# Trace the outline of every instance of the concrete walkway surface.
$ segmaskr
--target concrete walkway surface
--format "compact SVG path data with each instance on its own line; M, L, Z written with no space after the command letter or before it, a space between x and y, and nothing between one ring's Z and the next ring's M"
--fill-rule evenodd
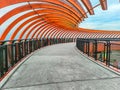
M69 43L65 44L60 44L49 46L42 48L37 52L35 53L22 64L19 68L12 76L4 86L2 89L3 90L120 90L120 76L98 65L87 58L83 56L77 51L75 47L75 43Z

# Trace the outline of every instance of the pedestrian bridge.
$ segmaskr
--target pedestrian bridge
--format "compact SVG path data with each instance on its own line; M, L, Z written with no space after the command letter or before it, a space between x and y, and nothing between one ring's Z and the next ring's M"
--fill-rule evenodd
M113 71L100 63L94 61L88 57L82 54L76 47L75 43L61 43L63 44L58 44L45 47L39 49L33 53L28 57L24 60L21 62L23 62L15 71L8 79L2 88L2 90L119 90L120 80L120 74L119 74L114 71Z
M120 41L120 33L119 28L120 24L119 6L119 0L84 0L0 0L0 90L62 90L108 90L119 90L120 80L120 73L119 65ZM81 26L82 22L86 22L84 21L88 21L84 27ZM90 18L94 24L89 22ZM109 12L102 12L106 10ZM98 16L100 17L94 17L94 15ZM91 14L94 18L93 21ZM77 40L79 41L75 44Z

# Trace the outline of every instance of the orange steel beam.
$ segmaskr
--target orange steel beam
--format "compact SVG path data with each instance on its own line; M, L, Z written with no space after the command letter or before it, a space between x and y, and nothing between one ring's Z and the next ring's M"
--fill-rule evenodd
M25 34L28 30L28 29L34 25L39 22L40 25L43 21L40 20L42 19L39 19L29 25L23 30L18 38L18 39L22 39L23 34Z
M39 35L40 37L41 38L45 31L44 30L52 27L50 26L52 25L48 25L48 24L44 26L42 26L44 27L37 32L39 33L36 33L36 37L37 39Z
M66 34L67 31L64 31L60 33L55 37L59 38L62 38L64 34Z
M49 37L52 38L52 37L56 38L56 34L57 35L62 32L63 32L63 30L56 28L56 31L49 34Z
M35 35L36 34L38 30L47 25L49 24L45 22L42 22L39 28L35 31L34 31L33 35ZM26 40L28 38L30 34L33 30L32 28L27 34L25 38ZM37 27L36 25L35 27ZM32 37L32 36L31 35L31 37Z
M75 21L74 21L70 18L66 17L66 16L54 13L50 14L46 14L42 15L42 19L43 17L44 19L49 21L49 19L53 20L54 22L54 18L62 19L60 20L61 22L63 18L64 19L65 19L70 22L76 25L77 24L79 24Z
M70 1L66 0L66 2L63 1L63 3L64 3L70 6L75 10L77 10L75 11L79 13L79 18L80 16L82 21L85 17L84 16L79 10L76 5L77 4L75 4Z
M35 25L35 26L31 28L27 34L25 39L29 38L28 37L32 38L35 34L35 31L40 29L40 28L46 24L48 23L43 22L41 23L39 23ZM37 28L37 29L36 30L36 28ZM32 33L34 34L31 34Z
M12 10L6 14L2 17L1 16L0 24L4 23L5 21L14 15L19 13L22 12L33 9L28 5L24 5L24 6L19 7ZM72 12L68 12L70 11L63 8L59 7L46 4L41 4L43 5L37 4L32 4L31 3L32 7L37 8L41 8L54 9L53 12L56 12L54 10L58 11L62 11L63 13L67 13L69 17L70 16L73 16L71 18L77 19L76 20L77 22L78 18L73 14L70 13ZM38 9L37 12L41 13L45 13L44 10L39 11ZM36 14L35 11L34 13Z
M50 27L49 29L43 31L46 31L40 36L43 37L48 38L47 34L54 32L56 29L55 27Z
M35 31L31 38L33 38L35 35L37 39L38 37L38 35L39 37L42 32L44 34L45 31L51 29L49 28L54 28L49 24L45 24L44 26Z
M64 10L60 10L52 8L47 8L47 11L54 12L58 12L62 14L62 13L67 15L67 16L72 17L70 18L76 21L78 20L73 16L75 15L73 15L69 12L65 12ZM44 10L45 10L45 9L44 8Z
M107 0L99 0L102 8L103 10L107 10Z
M93 7L92 6L90 0L81 0L85 6L88 11L90 15L94 15Z
M75 15L79 18L79 21L81 21L81 18L79 13L74 9L70 6L60 1L56 0L39 0L37 1L50 3L53 5L58 5L56 6L64 8L68 10L70 10L68 11Z
M56 31L49 34L49 37L52 38L57 38L56 35L57 35L62 32L60 31L62 30L56 30Z
M49 12L49 14L52 14L53 12L59 15L60 14L61 15L62 14L62 15L65 15L66 17L70 18L69 16L71 16L71 14L67 15L65 13L63 13L63 10L61 10L61 11L59 10L52 9L52 11L48 10L48 11L43 10L44 11L44 13L48 13ZM35 11L34 6L29 3L29 4L33 9ZM40 4L40 6L44 6L45 7L45 4L43 5L43 4ZM48 8L48 5L46 5L47 7L46 8ZM75 21L77 21L77 19ZM37 13L39 14L38 12ZM53 5L52 5L53 6ZM53 11L54 10L54 11ZM60 11L60 12L59 11ZM72 19L72 18L71 19ZM77 22L78 23L78 22Z
M53 34L59 34L55 32L57 32L61 31L56 28L54 28L54 31L50 30L53 32L47 33L49 34L44 37L53 38L50 36L53 36ZM55 38L55 37L54 36L54 38Z
M61 33L59 37L61 38L65 38L65 35L69 32L63 32L65 33Z
M13 4L25 2L30 1L28 0L0 0L0 8L2 8Z
M69 38L75 38L78 34L76 32L72 32L72 34L67 37ZM76 35L76 36L75 37L75 35Z
M48 14L44 15L45 18L44 19L49 22L51 21L55 22L54 21L58 20L58 24L59 22L62 26L63 25L66 23L71 23L72 26L73 24L75 28L77 24L77 23L70 19L71 18L64 17L54 14L50 15L52 14ZM63 22L65 23L60 23Z
M66 32L61 35L62 38L66 38L66 36L71 32Z
M67 38L74 33L70 32L64 36L66 37L64 38Z
M56 35L56 38L61 38L61 35L65 33L65 31L63 31L59 33Z
M64 33L68 32L63 30L63 32L62 32L58 35L55 37L60 38Z
M59 33L58 33L56 37L57 38L62 38L63 34L67 33L65 32L67 31L63 31Z
M38 37L41 31L42 28L42 31L47 30L47 28L41 27L40 31L39 29L35 31L36 32L32 35L36 35L34 34L39 33L38 35ZM51 27L53 27L52 25ZM58 28L57 26L56 28ZM45 25L45 27L46 27L46 26Z
M52 38L51 35L55 34L55 35L59 34L55 32L57 32L61 31L61 30L55 27L53 32L53 30L52 30L48 32L47 32L42 36L44 37L48 37ZM55 38L54 35L53 37Z
M67 37L73 33L70 32L66 34L65 37L65 38L69 38Z
M42 38L49 38L47 34L50 34L48 33L55 32L53 31L57 29L53 27L50 28L46 30L43 31L45 31L41 36ZM38 39L40 36L40 35L39 34Z
M68 21L66 19L62 19L62 20L61 19L54 19L54 21L51 21L50 19L49 20L50 23L55 23L56 25L64 28L68 28L70 30L70 29L75 29L76 26L75 26L76 25ZM63 23L61 24L61 23ZM78 29L76 28L76 29ZM61 21L60 20L61 20ZM59 22L60 21L60 22Z
M69 2L78 10L81 15L82 13L82 17L86 18L87 17L87 13L86 15L85 11L78 1L79 0L66 0Z
M3 34L2 33L1 40L4 40L7 35L9 32L14 26L15 25L20 21L25 18L35 14L34 12L30 12L18 18L8 26L4 33ZM40 17L38 16L38 18L42 18Z
M1 40L4 40L5 39L7 35L14 26L20 21L26 18L35 14L34 12L30 12L26 14L21 16L21 17L18 18L10 24L7 28L3 33L1 36ZM40 18L39 15L38 18Z
M77 20L65 13L54 10L49 9L51 10L47 11L49 10L41 10L37 11L39 15L40 13L41 15L41 11L44 11L46 13L43 15L47 16L45 15L57 15L54 17L60 16L65 17L71 20L72 21L76 22L74 23L79 23L76 21ZM49 16L52 17L54 16Z
M36 5L35 7L35 5L31 4L32 7L35 8L37 6L37 7L42 8L50 8L54 9L61 10L68 13L77 19L78 23L80 20L78 19L82 19L75 13L74 12L76 11L72 11L70 8L61 6L57 5L59 6L50 4L41 3L43 4L38 4L38 6Z
M44 20L40 18L42 18L48 22L45 23L49 23L53 25L57 24L56 25L56 27L60 28L57 30L61 30L63 28L65 35L64 33L63 37L67 36L67 37L71 34L70 29L72 32L72 30L75 31L75 30L72 25L76 25L78 23L76 22L82 21L83 18L85 18L86 12L84 15L84 10L82 11L83 10L79 8L77 0L66 0L73 5L76 9L72 8L71 5L66 4L60 1L54 0L4 0L0 0L0 6L2 9L5 5L6 6L17 3L32 1L34 1L43 2L38 4L33 4L31 3L27 5L16 8L13 10L12 10L3 16L0 21L0 24L2 24L11 17L19 13L29 10L33 10L33 11L22 16L17 18L16 20L11 23L3 33L1 37L1 41L2 39L3 41L13 27L20 21L25 19L25 18L29 17L33 15L38 15L38 19L39 18L42 20L40 21ZM88 35L89 38L93 33L95 38L96 37L98 36L97 32L106 34L106 37L108 37L112 36L113 33L109 33L108 31L100 31L96 30L82 29L78 29L81 31L85 32L89 32ZM94 13L93 8L90 2L90 0L81 0L87 9L90 14L93 15ZM41 32L38 32L37 36L40 35L44 34L44 36L45 36L53 30L54 27L51 26L50 28L44 26L40 31L43 30L41 34ZM21 24L20 27L18 27L12 35L10 39L13 39L17 34L22 27L26 25L28 21L31 22L28 19L26 23L25 21L24 24ZM100 4L101 4L103 10L106 10L107 8L107 0L100 0ZM49 11L41 10L34 10L39 8L48 9L53 9L50 11L53 11L52 13ZM27 27L22 33L27 31L32 25L28 27ZM116 36L117 37L120 32L114 32L114 33ZM34 18L31 20L35 20L37 18ZM39 27L39 25L37 25L34 27ZM81 13L82 15L84 17L81 17ZM49 27L49 24L45 24L48 25ZM33 34L32 39L34 36ZM45 14L48 13L48 15ZM56 8L56 12L55 10ZM33 24L35 24L34 22ZM67 30L68 28L69 30ZM63 13L64 12L66 13ZM41 14L43 15L40 15ZM30 35L30 32L29 33ZM66 33L67 32L69 33Z
M7 13L2 17L1 16L0 24L4 23L6 20L15 15L20 13L21 12L28 11L26 10L31 10L31 7L27 5L25 5L20 7L19 7L12 10Z
M54 34L53 38L54 37L57 38L60 38L61 33L66 32L62 30L62 32L61 30L58 34Z
M74 34L76 32L71 32L65 36L67 37L68 38Z
M5 20L5 16L4 16L1 22L4 22ZM10 15L12 15L8 13L6 16L8 18L7 16ZM16 11L13 10L12 12L14 13ZM29 7L26 8L31 9ZM22 9L21 7L20 9ZM18 9L18 11L19 11L19 10ZM10 11L10 13L11 13L11 12Z
M79 34L78 32L76 37L72 37L74 38L77 38L78 37L80 33Z
M49 38L49 34L54 33L56 30L56 28L52 28L54 29L50 29L43 34L42 37L47 38Z
M36 36L36 38L38 38L38 36L40 36L40 33L42 33L42 36L45 32L49 32L49 30L54 29L55 27L53 27L51 25L48 24L48 25L44 26L43 29L38 29L38 30L36 30L38 32L32 35L32 37L31 38L35 37ZM37 33L39 33L39 35ZM41 32L39 33L39 32ZM43 32L43 33L42 33Z
M69 37L76 38L77 35L78 37L79 33L80 32L73 32L74 34ZM75 35L76 35L76 36L75 37Z
M52 18L48 18L48 21L55 24L64 28L66 27L66 30L68 28L70 30L75 29L73 30L77 30L78 26L72 22L64 18L57 18L53 17L55 18L50 19ZM46 20L47 20L47 19L46 18Z
M28 37L31 35L32 38L31 32L32 33L35 35L35 31L39 30L42 26L46 24L45 22L42 22L38 23L31 28L26 34L25 38L28 39ZM36 28L37 28L37 29L36 30ZM21 39L21 38L20 37L20 39Z
M72 33L67 36L69 38L75 38L77 34L75 32L71 32Z
M66 38L66 36L71 32L64 32L63 35L62 33L60 37L65 38Z
M70 38L76 38L78 35L79 34L75 32L71 32L71 35L67 36Z
M20 26L14 31L13 34L11 35L10 40L13 40L19 31L28 23L36 19L38 19L38 16L36 16L29 19L21 24ZM30 24L26 29L26 30L31 27L30 26L34 25L35 23ZM41 21L41 19L38 20L37 22L40 22ZM22 35L26 32L22 33ZM36 21L35 22L36 22ZM24 31L24 30L23 30Z
M29 20L28 20L18 27L16 31L14 32L12 37L9 39L12 40L13 39L21 28L29 22L33 20L38 18L38 16L34 17Z
M61 29L58 28L54 28L54 30L58 31L61 30ZM49 35L50 38L53 38L52 36L50 36L51 33ZM41 37L43 37L43 35L41 34ZM46 32L46 31L45 31ZM53 32L52 32L53 33ZM55 37L54 38L55 38Z
M52 39L52 37L57 38L59 38L57 36L62 32L64 31L61 29L56 29L58 30L54 33L52 33L49 35Z

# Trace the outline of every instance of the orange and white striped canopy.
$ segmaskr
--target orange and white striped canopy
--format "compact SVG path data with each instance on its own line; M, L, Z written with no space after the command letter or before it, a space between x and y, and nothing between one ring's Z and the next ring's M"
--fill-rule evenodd
M46 38L78 38L76 37L85 38L118 38L120 37L120 33L119 31L115 31L111 32L105 30L99 31L101 30L92 30L78 27L78 24L83 22L87 17L88 19L88 14L93 15L94 15L94 8L95 8L100 5L103 10L107 10L107 0L99 0L99 2L94 6L92 6L91 2L93 1L89 0L0 0L0 5L1 11L2 11L0 16L1 18L0 23L1 27L0 32L0 40L10 40L19 39Z

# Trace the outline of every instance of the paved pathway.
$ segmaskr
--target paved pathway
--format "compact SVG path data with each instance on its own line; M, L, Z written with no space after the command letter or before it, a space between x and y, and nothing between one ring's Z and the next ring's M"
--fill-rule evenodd
M41 49L37 52L32 55L28 60L26 60L24 64L16 71L5 85L2 90L120 90L120 76L104 68L89 60L83 56L77 51L75 47L75 43L69 43L67 44L61 44L49 46L45 47Z

